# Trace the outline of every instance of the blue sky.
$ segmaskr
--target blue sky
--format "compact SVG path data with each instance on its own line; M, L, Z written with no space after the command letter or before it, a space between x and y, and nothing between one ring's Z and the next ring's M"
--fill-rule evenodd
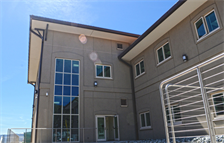
M141 34L145 31L169 9L178 1L176 0L0 0L0 134L6 134L8 128L30 128L31 126L33 95L33 86L28 84L27 83L28 59L29 21L29 15L33 15L67 21L84 24L116 30L137 34Z

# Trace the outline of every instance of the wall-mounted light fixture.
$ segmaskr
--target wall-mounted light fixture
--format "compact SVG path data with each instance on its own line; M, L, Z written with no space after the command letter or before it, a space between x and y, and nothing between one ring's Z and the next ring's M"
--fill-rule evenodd
M187 62L188 60L188 56L185 54L182 55L183 62Z
M97 86L98 85L97 81L94 81L94 86Z

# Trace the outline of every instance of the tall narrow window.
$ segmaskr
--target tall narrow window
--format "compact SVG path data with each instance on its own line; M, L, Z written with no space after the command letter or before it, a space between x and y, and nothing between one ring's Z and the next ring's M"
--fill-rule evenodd
M208 34L219 28L219 26L217 18L214 10L212 10L212 11L200 18L194 23L196 31L197 37L197 39L199 39Z
M181 117L179 105L173 105L171 106L171 110L172 114L171 112L173 123L176 124L177 124L181 122ZM166 110L167 118L167 122L170 123L170 116L169 111L167 106Z
M150 115L150 113L148 112L144 112L146 113L141 113L140 116L140 120L141 128L151 128Z
M101 78L112 78L111 73L111 66L107 65L95 65L96 71L96 77Z
M169 43L168 42L166 43L161 47L157 49L157 56L158 64L161 63L167 59L171 57L171 53Z
M224 115L224 93L218 93L220 94L216 94L212 95L213 98L214 108L216 116L223 115Z
M200 38L206 34L206 31L203 19L201 17L195 24L198 36L198 38Z
M142 59L141 61L136 64L135 67L135 72L136 70L135 74L136 72L136 77L137 77L145 73L144 62Z
M54 97L53 127L54 128L53 133L53 141L56 142L63 142L78 141L79 139L78 129L79 110L78 106L79 104L79 61L60 59L56 59L55 76Z

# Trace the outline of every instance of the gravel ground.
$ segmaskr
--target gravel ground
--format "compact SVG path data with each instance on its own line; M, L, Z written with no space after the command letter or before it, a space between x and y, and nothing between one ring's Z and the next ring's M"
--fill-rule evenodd
M176 143L211 143L210 140L211 139L207 136L203 137L200 137L190 138L176 139ZM148 139L150 140L144 140L128 141L112 141L107 143L166 143L166 140L164 139L160 139L154 140ZM216 136L216 142L219 143L224 143L224 135L219 135L221 136ZM170 142L172 143L172 141Z

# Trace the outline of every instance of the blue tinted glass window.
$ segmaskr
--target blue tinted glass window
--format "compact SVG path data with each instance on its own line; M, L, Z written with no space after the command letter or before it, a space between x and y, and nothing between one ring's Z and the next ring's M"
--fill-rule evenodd
M63 114L70 114L70 97L63 97Z
M54 99L54 113L61 113L62 101L62 97L60 96L55 96Z
M110 66L104 66L104 77L111 77L110 70Z
M139 63L138 65L137 63L136 68L136 76L140 75Z
M64 72L68 72L71 73L71 60L65 60L64 67Z
M206 34L205 28L202 18L196 22L196 27L198 35L199 39L200 38Z
M64 84L66 85L70 85L71 83L71 74L64 74Z
M72 96L79 96L79 88L77 87L72 87Z
M79 100L78 102L78 97L72 97L72 114L78 114L78 104Z
M162 48L161 48L158 50L157 51L159 63L163 61L164 60Z
M54 115L54 128L61 128L61 115Z
M144 61L141 61L140 64L141 73L145 72L144 67Z
M56 59L56 71L59 72L63 72L63 60L61 59Z
M103 77L103 66L99 65L96 65L96 72L97 76Z
M62 86L55 86L55 95L62 95Z
M72 85L79 85L79 75L72 75Z
M212 12L208 15L206 16L206 20L208 27L210 33L212 31L219 27L218 24L214 11Z
M64 86L63 89L64 87L63 95L70 95L70 86Z
M79 61L72 61L72 73L79 73Z
M164 50L165 58L167 58L171 56L169 45L169 44L168 42L165 46L164 44Z
M63 115L63 128L70 128L70 115ZM63 141L67 141L68 138L66 136L66 140Z
M62 74L60 73L56 73L55 76L55 84L62 84Z
M79 116L75 115L70 117L72 118L71 122L72 120L71 124L71 127L74 128L78 128L78 117Z

